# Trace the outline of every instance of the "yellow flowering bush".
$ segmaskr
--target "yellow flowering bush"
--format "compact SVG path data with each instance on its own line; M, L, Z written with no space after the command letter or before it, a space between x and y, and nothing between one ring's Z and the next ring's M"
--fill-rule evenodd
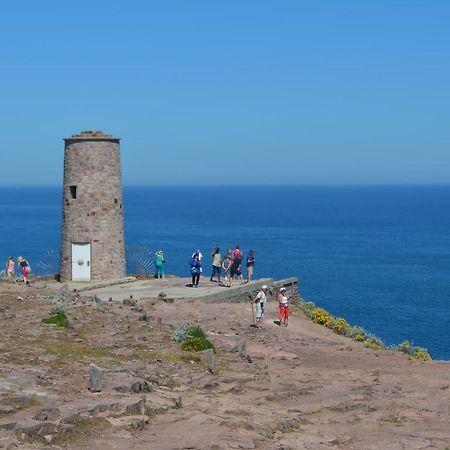
M325 309L316 307L311 310L312 316L312 320L317 323L328 327L332 320L332 317Z
M364 346L369 348L376 349L378 349L377 350L382 348L381 344L379 342L370 340L365 340L364 342Z
M349 337L358 342L362 342L365 347L377 350L387 348L381 340L367 331L362 327L350 325L344 318L334 316L324 309L316 306L312 303L301 299L297 304L308 318L319 324L331 329L336 333L342 335ZM402 352L413 358L424 361L428 361L432 359L428 352L425 348L418 347L411 345L407 340L398 345L389 347L394 350Z
M397 346L394 346L393 349L401 352L406 354L415 359L424 361L428 361L432 359L428 352L425 348L418 347L413 345L407 340L406 340Z

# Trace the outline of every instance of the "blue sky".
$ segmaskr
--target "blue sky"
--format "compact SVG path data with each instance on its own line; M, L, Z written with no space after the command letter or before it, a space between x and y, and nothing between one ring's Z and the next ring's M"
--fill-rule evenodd
M0 104L1 138L0 185L58 185L62 182L63 138L86 129L102 130L121 137L123 179L126 185L199 184L323 184L396 183L448 183L450 170L450 135L449 116L450 94L450 1L385 0L359 1L185 1L11 1L0 6Z

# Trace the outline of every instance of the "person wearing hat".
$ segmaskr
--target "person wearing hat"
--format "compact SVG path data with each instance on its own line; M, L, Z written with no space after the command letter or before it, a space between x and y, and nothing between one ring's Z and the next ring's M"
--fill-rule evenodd
M164 266L165 262L164 255L162 250L160 250L155 253L155 278L164 278Z
M262 324L261 323L264 316L265 307L267 299L267 298L266 294L268 290L268 286L267 285L263 285L261 289L256 296L252 301L252 303L255 303L256 307L256 324L258 328L262 328Z
M279 308L279 325L281 326L282 324L287 327L288 325L289 309L288 298L286 295L287 292L285 287L282 287L279 292L278 296Z

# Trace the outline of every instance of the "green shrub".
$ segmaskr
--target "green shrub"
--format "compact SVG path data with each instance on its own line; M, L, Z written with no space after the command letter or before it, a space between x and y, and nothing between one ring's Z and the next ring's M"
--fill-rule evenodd
M196 325L191 325L188 332L189 336L193 338L195 337L206 338L206 334L202 328L200 326Z
M209 349L213 349L215 353L215 348L213 344L205 337L192 337L183 342L181 347L182 349L183 350L192 352L196 352Z
M60 313L52 315L48 318L46 318L42 319L42 322L46 324L52 324L56 325L60 327L67 328L69 327L70 323L67 317L64 313Z

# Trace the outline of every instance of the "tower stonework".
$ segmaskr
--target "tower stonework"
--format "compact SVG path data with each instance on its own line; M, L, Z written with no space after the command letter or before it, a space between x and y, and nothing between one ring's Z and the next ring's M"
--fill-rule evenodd
M125 258L120 151L120 139L97 131L85 131L65 139L63 197L63 208L60 276L63 281L70 280L76 281L101 280L124 277L126 273Z

